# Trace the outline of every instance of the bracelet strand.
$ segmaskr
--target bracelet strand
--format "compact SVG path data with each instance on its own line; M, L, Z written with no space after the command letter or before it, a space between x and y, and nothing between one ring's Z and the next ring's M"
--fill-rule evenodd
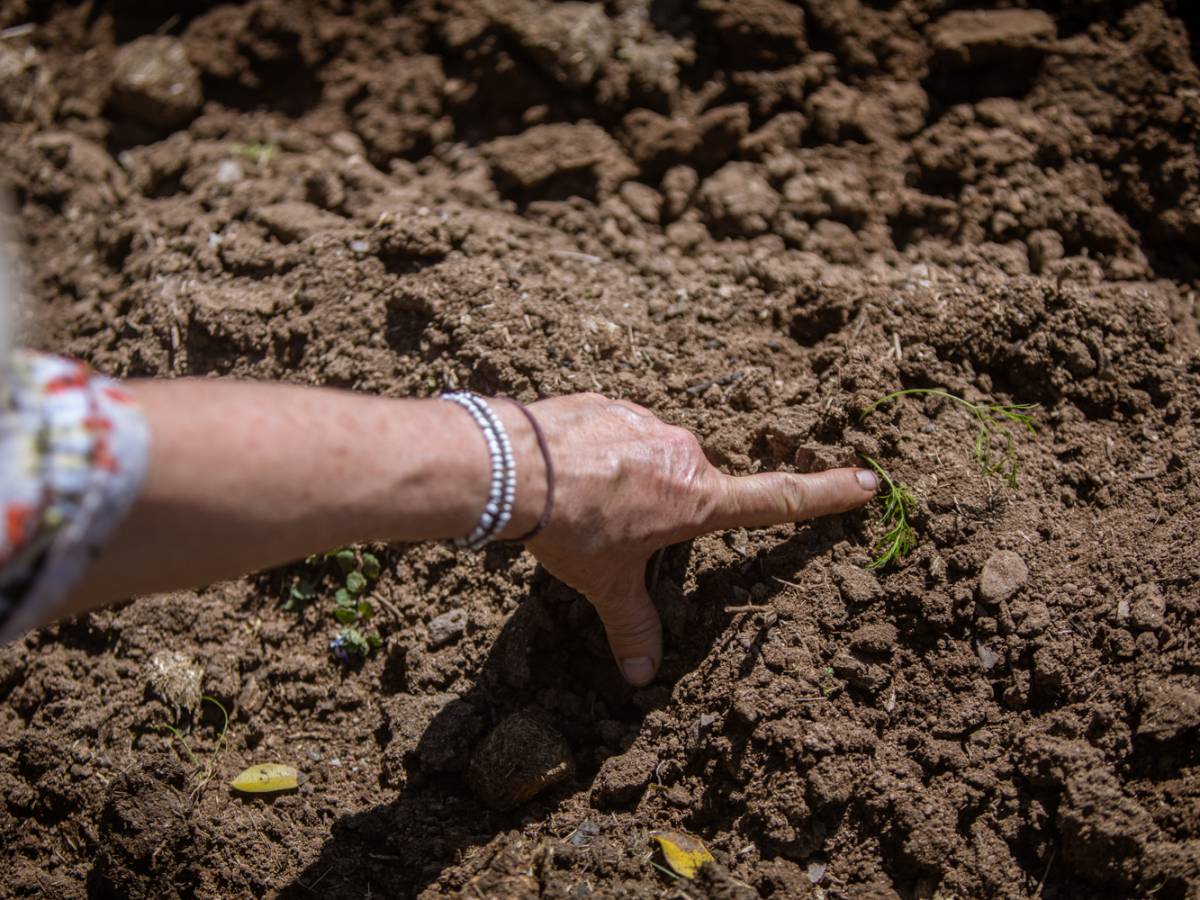
M546 498L542 514L533 528L524 534L512 539L516 543L524 543L534 538L546 527L552 514L555 489L555 475L546 437L540 425L529 409L519 401L512 398L506 398L511 400L523 414L529 422L535 435L538 445L544 461L546 477Z
M471 392L461 391L443 394L441 398L457 404L467 410L481 430L488 449L491 465L491 475L488 496L478 523L467 537L453 539L452 544L460 548L478 550L501 533L511 519L515 503L516 481L515 459L509 438L501 422L482 397Z

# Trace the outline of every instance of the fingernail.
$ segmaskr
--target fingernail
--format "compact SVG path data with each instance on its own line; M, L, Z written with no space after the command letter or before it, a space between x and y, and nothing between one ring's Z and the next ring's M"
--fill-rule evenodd
M654 668L652 660L647 657L638 657L634 658L628 658L621 661L621 669L626 680L636 686L641 686L650 682L654 675Z
M877 475L873 472L865 469L856 472L856 477L858 482L862 489L873 493L878 490L879 482Z

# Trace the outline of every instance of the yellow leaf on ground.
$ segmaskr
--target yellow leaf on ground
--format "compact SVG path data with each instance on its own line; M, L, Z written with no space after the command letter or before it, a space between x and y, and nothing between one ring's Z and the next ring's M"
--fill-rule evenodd
M681 832L669 831L654 831L649 836L658 843L662 851L664 858L672 870L684 878L693 879L703 863L714 862L714 858L699 839Z
M229 785L236 790L251 793L267 793L295 789L299 783L299 771L288 765L268 763L250 766L237 776Z

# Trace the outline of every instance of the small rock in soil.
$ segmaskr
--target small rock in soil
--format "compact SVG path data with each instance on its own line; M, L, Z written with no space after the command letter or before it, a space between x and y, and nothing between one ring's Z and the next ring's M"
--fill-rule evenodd
M1022 558L1011 550L1001 550L993 553L985 563L980 577L979 596L982 601L992 604L997 604L1013 596L1026 582L1029 574L1027 566Z
M525 802L546 789L571 778L574 773L574 761L566 742L554 728L525 712L518 712L505 719L486 736L472 755L468 775L471 786L481 801L499 811L511 809Z
M144 36L122 47L114 57L114 75L112 101L118 109L155 127L176 128L191 120L203 105L203 94L199 74L190 61L183 44L175 38L163 36Z
M220 184L227 185L236 183L242 180L244 176L244 172L242 166L236 160L224 160L219 165L215 174L215 180Z
M463 608L456 608L439 615L428 623L427 628L431 647L436 648L455 642L464 634L468 621L468 612Z
M589 820L585 820L578 825L570 837L570 841L573 846L580 847L588 846L593 838L600 834L600 827Z
M996 665L1000 658L998 654L983 643L979 643L976 648L978 656L983 667L987 671L991 671Z
M658 756L644 749L636 748L623 754L609 758L602 764L594 782L591 797L592 805L598 809L615 809L634 805L651 779Z

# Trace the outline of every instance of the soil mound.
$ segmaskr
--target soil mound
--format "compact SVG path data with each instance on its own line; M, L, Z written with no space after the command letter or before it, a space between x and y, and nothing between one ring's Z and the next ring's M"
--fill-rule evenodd
M729 472L820 468L867 452L913 489L918 547L900 566L869 571L876 513L702 540L667 550L651 575L667 638L662 679L638 692L619 681L592 608L509 547L469 560L440 547L379 548L382 649L354 670L329 655L330 600L284 610L294 569L134 603L47 629L0 650L0 893L113 896L652 896L999 897L1200 896L1200 468L1200 294L1200 36L1176 0L1083 2L968 10L944 2L423 0L158 6L21 0L0 10L0 178L16 193L39 343L121 376L238 375L413 396L459 386L527 398L594 389L633 400L696 432L710 458ZM908 398L861 417L863 407L897 388L942 387L968 399L1038 404L1035 433L1016 442L1017 486L979 474L971 414L937 398ZM147 685L151 660L165 649L188 659L231 716L211 784L197 789L222 735L213 704L169 704ZM677 885L650 863L650 829L700 834L718 861L695 882ZM271 759L303 769L301 789L272 801L235 799L222 785L245 765Z

